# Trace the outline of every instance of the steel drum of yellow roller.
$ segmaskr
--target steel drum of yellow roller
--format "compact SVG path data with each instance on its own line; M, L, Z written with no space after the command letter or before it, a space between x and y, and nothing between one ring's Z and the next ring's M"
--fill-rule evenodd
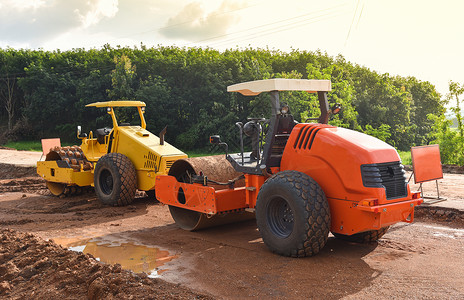
M46 156L46 161L55 161L62 160L67 162L71 168L77 171L81 168L81 164L84 170L89 170L93 167L92 163L88 161L82 151L81 147L77 146L71 146L73 147L66 146L68 147L55 147L54 149L50 149L50 152ZM46 185L49 190L53 195L58 196L64 196L74 194L78 194L82 192L82 188L75 185L69 185L65 183L57 182L46 181Z
M180 182L190 182L190 175L197 175L201 172L211 180L219 182L227 182L240 176L242 173L236 172L227 160L224 155L199 157L177 160L172 166L168 174L174 176ZM169 206L170 212L174 220L182 229L192 231L232 223L253 219L255 218L255 214L246 211L223 213L211 216L207 214L178 207L173 206ZM227 186L211 184L209 186L213 187L217 190L229 188ZM245 186L245 180L241 179L235 183L235 187L240 187Z

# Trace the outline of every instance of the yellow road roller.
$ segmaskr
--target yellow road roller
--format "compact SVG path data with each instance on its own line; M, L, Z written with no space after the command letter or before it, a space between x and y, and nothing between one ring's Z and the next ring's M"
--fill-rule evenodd
M167 128L162 130L158 136L146 130L146 122L144 116L146 103L139 101L110 101L106 102L98 102L86 105L88 107L106 108L107 113L112 117L112 127L99 128L88 134L82 133L81 126L77 126L77 136L82 142L80 146L64 147L57 146L50 149L44 149L47 154L45 160L37 162L37 173L46 180L47 186L51 193L57 196L67 195L78 192L88 187L93 186L100 201L104 204L116 206L122 206L130 204L135 197L136 190L146 191L148 195L154 199L155 179L158 175L168 174L170 168L176 160L187 158L186 154L163 140ZM116 115L119 109L131 107L137 110L140 118L140 125L118 124Z

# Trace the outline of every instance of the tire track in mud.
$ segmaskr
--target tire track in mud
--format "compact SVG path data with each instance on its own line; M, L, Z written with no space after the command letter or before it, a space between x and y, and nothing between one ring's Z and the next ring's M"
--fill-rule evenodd
M11 192L17 192L34 193L43 194L41 195L49 194L47 187L45 186L45 182L42 178L38 177L25 177L27 178L13 179L8 179L0 180L0 193Z
M387 248L402 251L412 253L424 254L432 248L428 246L420 245L416 245L408 243L401 242L393 239L387 238L383 238L377 241L378 245Z
M45 195L49 194L48 190L46 187L45 182L36 172L36 167L14 165L10 164L0 163L0 193L13 192L35 193Z

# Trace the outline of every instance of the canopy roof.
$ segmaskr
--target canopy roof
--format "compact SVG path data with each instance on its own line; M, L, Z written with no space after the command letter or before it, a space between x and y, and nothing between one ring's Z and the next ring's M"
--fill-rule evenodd
M89 104L86 105L86 107L133 107L145 107L146 105L144 102L140 101L132 101L124 100L122 101L113 101L101 102L97 102Z
M227 87L227 92L238 92L246 96L252 96L260 94L261 92L280 91L305 91L313 93L320 91L324 91L326 92L331 91L331 80L314 80L298 79L294 79L274 78L276 79L259 80L240 83L232 85Z

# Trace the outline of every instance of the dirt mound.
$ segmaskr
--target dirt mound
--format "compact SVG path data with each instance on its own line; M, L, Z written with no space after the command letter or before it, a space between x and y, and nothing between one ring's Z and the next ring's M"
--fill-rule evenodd
M443 165L442 168L444 173L459 174L464 174L464 166L452 165Z
M464 174L464 166L453 165L449 165L443 164L442 167L443 173L458 174ZM404 169L409 172L413 171L412 165L404 165Z
M172 284L159 279L148 278L145 273L135 274L129 271L122 270L120 265L105 265L97 261L90 255L72 252L57 245L52 241L45 241L30 234L22 233L7 229L0 229L0 297L8 297L12 299L82 299L86 298L95 299L210 299L210 297L192 291L178 285Z
M32 193L45 194L49 194L48 190L43 179L39 177L25 177L27 178L16 179L12 179L0 180L0 193L9 192L19 192Z
M0 163L0 179L13 179L27 177L39 177L37 173L36 172L36 167L24 166L13 165L13 164Z
M36 167L14 165L10 164L0 163L0 193L11 192L24 192L46 194L48 190L47 189L44 181L36 172Z
M455 226L464 227L464 214L462 210L451 208L440 207L436 207L430 206L422 205L416 207L415 212L415 217L420 220L425 222L429 221L449 224L453 224Z
M47 188L45 184L45 180L40 177L36 172L36 167L16 165L10 164L0 163L0 193L11 192L17 192L32 193L43 194L48 195L49 193Z

